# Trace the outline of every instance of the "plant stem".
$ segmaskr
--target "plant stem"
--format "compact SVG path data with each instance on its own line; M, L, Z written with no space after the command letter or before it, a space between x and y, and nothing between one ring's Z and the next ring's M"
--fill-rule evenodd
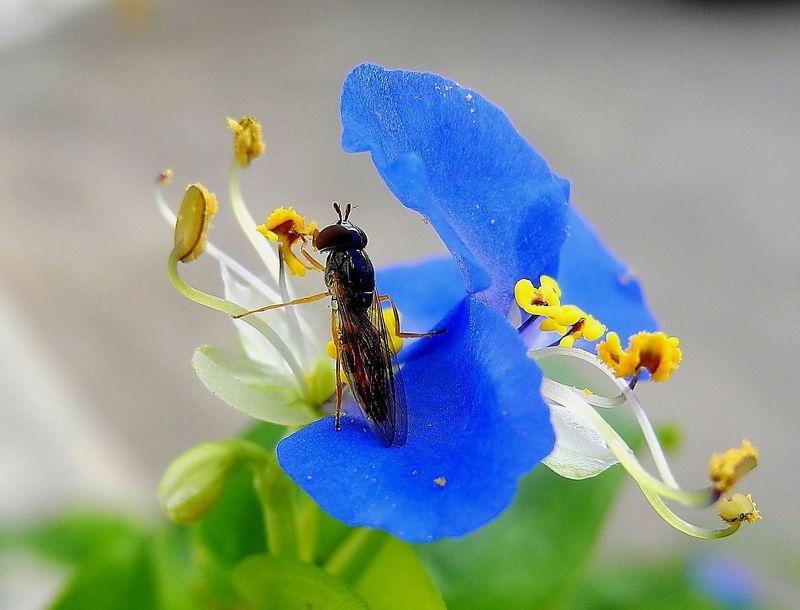
M298 511L297 520L298 525L299 557L301 561L308 563L315 563L317 550L316 545L320 522L320 509L312 499L308 497L304 497L302 505Z
M297 559L299 555L297 526L294 503L294 490L293 483L284 473L275 459L270 459L266 464L259 466L253 465L254 477L253 482L263 510L265 530L267 535L268 549L271 555Z
M332 554L325 563L324 568L332 574L341 578L349 583L353 583L375 557L387 539L387 533L381 530L362 528L358 528L349 535Z

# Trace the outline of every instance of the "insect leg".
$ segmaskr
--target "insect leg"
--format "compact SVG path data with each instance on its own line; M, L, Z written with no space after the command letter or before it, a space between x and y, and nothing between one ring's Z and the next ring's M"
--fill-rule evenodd
M313 302L332 295L329 291L324 292L282 303L273 304L262 307L237 314L232 315L232 318L236 319L244 317L251 314L287 306Z
M397 336L403 338L411 338L430 337L445 333L445 329L440 329L425 333L401 332L400 329L400 324L399 313L396 305L390 295L378 295L379 302L389 302L392 309L395 322Z
M336 321L336 315L334 314L331 319L331 332L335 347L336 354L335 363L336 395L335 426L336 431L340 431L340 423L342 396L343 389L342 385L339 342L338 329Z
M305 249L305 240L300 247L300 252L304 257L311 265L313 269L324 272L326 267L312 257Z

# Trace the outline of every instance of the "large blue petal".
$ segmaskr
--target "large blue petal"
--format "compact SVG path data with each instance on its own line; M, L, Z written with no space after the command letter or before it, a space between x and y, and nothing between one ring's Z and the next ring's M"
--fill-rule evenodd
M389 294L395 302L402 317L402 329L411 332L423 332L433 329L455 305L463 299L466 295L463 277L454 259L449 256L428 259L414 263L383 268L377 271L377 286L381 294Z
M460 265L469 294L477 293L496 310L505 313L513 298L513 285L520 277L537 277L543 273L554 274L558 263L558 251L564 239L564 220L569 192L569 183L553 174L544 159L521 137L503 112L480 95L438 75L404 71L388 71L377 65L363 64L355 68L345 80L341 99L342 145L347 152L369 151L380 175L401 203L427 217Z
M344 418L341 432L335 432L330 417L313 423L282 441L278 447L278 459L284 470L330 514L348 524L380 528L408 541L425 541L463 535L490 521L512 502L518 478L550 452L555 441L547 407L539 397L540 371L526 355L522 342L503 317L483 303L467 297L444 319L446 334L416 343L417 355L403 369L408 411L408 442L402 447L383 448L366 430L363 422L354 416Z
M608 329L617 332L623 341L629 336L641 330L657 330L657 323L646 304L640 283L631 273L628 267L618 260L602 243L595 233L575 210L570 208L567 218L568 236L561 250L560 266L557 278L562 289L564 302L574 303L607 325Z

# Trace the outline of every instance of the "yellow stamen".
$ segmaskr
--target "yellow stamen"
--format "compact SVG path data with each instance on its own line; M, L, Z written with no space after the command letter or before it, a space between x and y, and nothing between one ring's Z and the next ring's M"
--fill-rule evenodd
M605 333L606 327L598 321L593 316L584 313L582 317L575 323L571 327L564 337L560 340L559 345L563 347L572 347L576 340L583 338L589 341L596 341Z
M724 521L730 524L737 524L745 522L751 523L763 518L757 509L756 503L752 499L752 494L746 494L737 493L725 497L720 500L717 505L720 516Z
M654 381L666 381L673 371L677 369L681 361L682 357L678 338L668 336L662 332L643 332L630 337L627 349L622 349L618 335L612 332L608 333L606 340L599 344L597 348L599 358L614 371L616 376L623 377L638 373L642 369L647 369L651 374Z
M256 227L259 232L271 241L281 244L280 253L290 273L299 276L304 276L309 267L293 253L292 248L299 242L305 243L308 238L312 238L317 231L317 224L314 220L307 226L304 217L299 214L291 207L279 207L270 214L265 224Z
M712 455L709 465L709 475L714 483L715 488L721 492L728 491L744 476L757 466L758 451L749 441L743 440L741 448L730 449L721 454Z
M186 263L193 261L205 251L211 218L217 213L218 206L215 195L211 193L201 184L197 183L187 187L176 221L174 235L174 254L177 260Z
M563 336L558 345L564 347L572 347L576 341L583 338L589 341L594 341L600 338L607 328L576 305L561 305L561 290L556 280L543 274L540 278L540 287L534 287L531 281L526 279L519 280L515 286L515 300L521 309L534 316L541 316L545 318L540 325L540 330L557 332Z
M634 374L634 366L632 360L627 353L621 346L620 339L616 332L609 332L605 340L597 345L598 358L611 369L617 377L626 377Z
M543 315L538 308L542 306L559 307L560 303L561 290L556 280L543 274L540 278L540 288L534 287L531 281L527 279L520 279L515 286L515 298L519 306L525 311L534 315Z
M237 164L243 168L247 168L252 161L263 154L265 147L261 131L261 127L257 120L251 117L246 116L241 118L237 121L230 118L227 119L227 124L234 134L234 152Z

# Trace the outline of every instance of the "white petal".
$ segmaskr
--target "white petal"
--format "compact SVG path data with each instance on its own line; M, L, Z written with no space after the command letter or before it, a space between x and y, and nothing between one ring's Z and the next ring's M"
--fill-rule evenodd
M291 376L280 372L273 368L258 365L244 356L236 354L210 346L204 346L197 349L192 360L192 364L198 377L211 392L229 405L246 414L261 420L283 425L300 425L311 422L316 418L314 413L302 399Z
M584 417L559 404L548 402L551 410L551 419L556 435L556 443L553 451L543 462L561 476L572 479L582 479L595 476L618 462L600 435Z
M282 372L288 374L289 369L282 357L269 341L255 329L242 320L232 320L240 334L241 343L248 356L254 361ZM254 309L268 304L272 301L252 285L239 282L225 264L221 263L221 272L224 288L225 299L237 304L246 309ZM263 318L290 347L292 338L288 331L285 312L273 311L267 318Z

